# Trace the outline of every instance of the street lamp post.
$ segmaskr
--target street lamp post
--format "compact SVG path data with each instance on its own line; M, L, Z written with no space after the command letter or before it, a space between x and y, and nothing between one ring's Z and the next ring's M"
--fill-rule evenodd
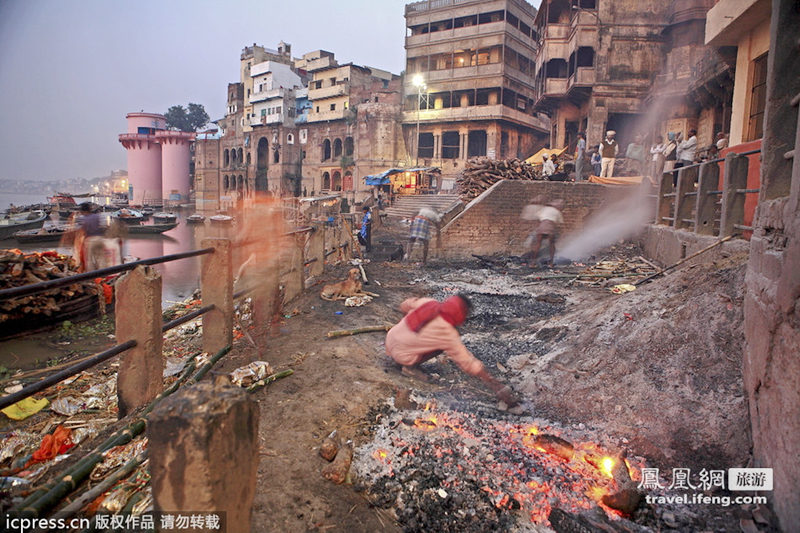
M418 103L416 127L416 140L415 144L416 158L416 166L419 167L419 162L420 120L422 96L422 92L426 87L423 76L420 74L416 74L413 79L413 85L417 87L418 97Z

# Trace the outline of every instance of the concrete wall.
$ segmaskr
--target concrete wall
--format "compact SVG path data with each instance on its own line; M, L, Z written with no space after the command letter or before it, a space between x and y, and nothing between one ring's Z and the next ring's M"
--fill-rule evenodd
M442 257L469 257L473 254L483 255L502 254L520 255L528 250L524 244L535 223L519 218L523 209L536 195L544 195L545 200L564 199L564 223L560 233L565 239L585 228L586 218L603 205L620 199L634 190L630 187L615 187L586 183L558 182L515 180L502 180L468 204L465 209L442 229Z
M647 225L638 240L643 248L645 257L664 266L668 266L709 246L718 241L719 237L699 235L687 230L675 230L668 226ZM749 249L749 243L742 239L733 239L687 262L687 265L714 262L735 254L746 254Z

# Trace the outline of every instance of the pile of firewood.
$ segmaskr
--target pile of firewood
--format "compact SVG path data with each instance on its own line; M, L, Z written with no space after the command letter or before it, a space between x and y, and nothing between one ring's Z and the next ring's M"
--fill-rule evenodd
M456 180L459 190L459 194L462 200L467 201L474 199L497 182L504 179L531 180L543 180L541 173L541 167L535 167L523 160L516 159L500 160L491 159L486 157L477 157L467 161L461 176Z
M77 263L72 257L63 255L53 251L44 252L26 253L16 249L0 251L0 290L7 289L69 276L77 274ZM43 314L48 316L61 309L61 304L83 295L98 295L102 289L94 282L81 282L35 294L8 299L0 300L0 322L25 316Z

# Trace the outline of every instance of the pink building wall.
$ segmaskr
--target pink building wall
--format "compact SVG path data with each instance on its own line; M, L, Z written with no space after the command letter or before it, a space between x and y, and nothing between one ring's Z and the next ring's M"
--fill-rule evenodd
M183 203L188 201L190 189L190 145L194 140L196 133L176 131L159 131L156 136L162 147L161 161L162 175L162 198L166 201Z
M165 118L161 115L149 113L129 113L126 117L128 121L128 132L119 136L119 141L127 149L128 169L128 178L130 186L133 190L133 196L130 201L135 205L141 204L150 199L160 199L162 192L162 147L156 136L156 132L166 130Z

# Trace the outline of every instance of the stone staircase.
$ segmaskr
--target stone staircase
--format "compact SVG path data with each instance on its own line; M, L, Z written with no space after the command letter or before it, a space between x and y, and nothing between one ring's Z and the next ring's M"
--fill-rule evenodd
M456 204L460 201L458 196L453 194L439 194L435 195L397 195L394 205L385 209L386 215L390 217L401 218L412 218L424 207L430 208L440 213L444 213L448 211Z

